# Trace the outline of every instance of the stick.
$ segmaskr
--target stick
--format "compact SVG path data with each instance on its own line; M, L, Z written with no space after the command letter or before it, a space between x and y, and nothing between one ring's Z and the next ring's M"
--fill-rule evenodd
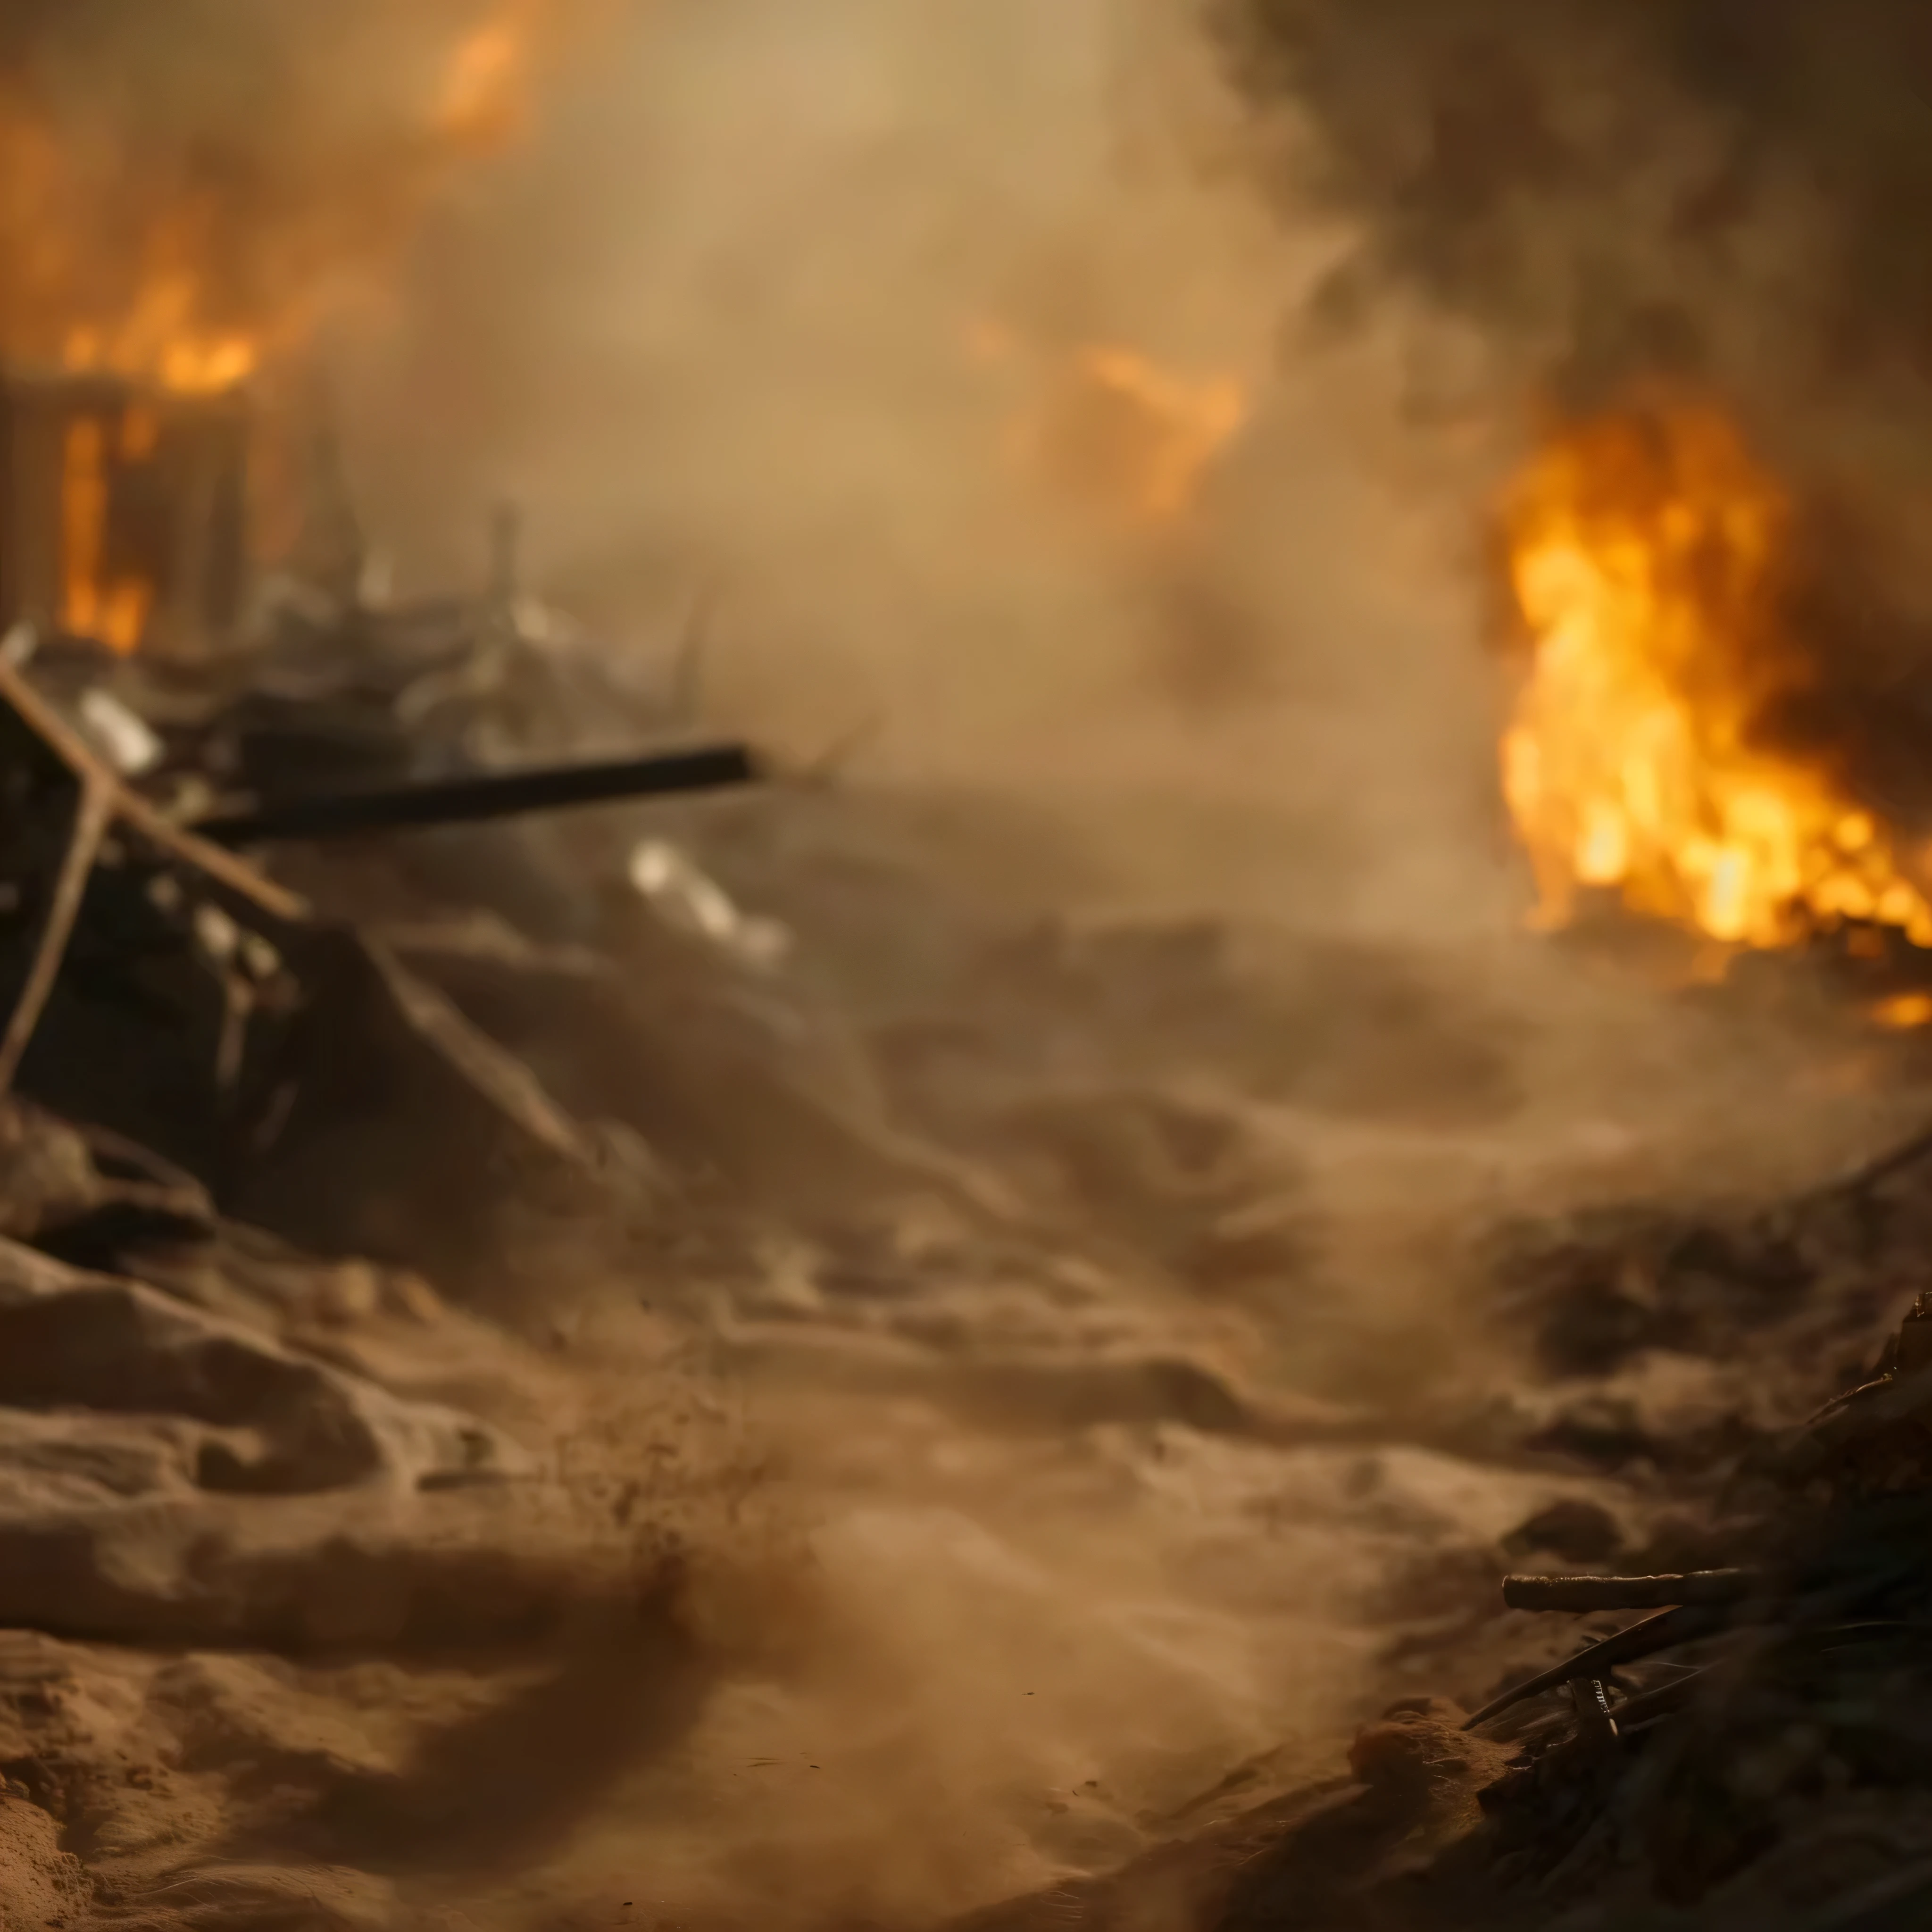
M1688 1604L1730 1604L1744 1600L1758 1588L1761 1580L1754 1572L1733 1568L1686 1574L1636 1577L1556 1576L1511 1575L1503 1580L1503 1600L1510 1609L1582 1613L1659 1609Z
M118 817L160 850L224 887L254 910L284 925L302 922L308 909L298 897L269 880L236 856L173 824L146 800L129 790L60 713L37 693L16 668L0 657L0 696L86 788L105 791L112 817Z
M1714 1634L1726 1627L1728 1620L1720 1606L1686 1606L1665 1610L1586 1649L1499 1696L1467 1720L1464 1730L1476 1729L1517 1703L1580 1678L1604 1678L1618 1668L1664 1650Z
M52 899L31 968L0 1045L0 1096L9 1092L56 982L100 850L114 815L115 800L106 787L83 780L68 847Z

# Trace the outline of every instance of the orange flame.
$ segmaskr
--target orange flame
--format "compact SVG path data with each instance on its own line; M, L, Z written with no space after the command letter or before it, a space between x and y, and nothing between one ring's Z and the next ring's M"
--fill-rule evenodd
M196 295L192 278L177 274L155 280L140 291L131 313L111 330L82 325L68 330L62 350L62 366L74 373L106 373L149 382L178 394L214 394L240 386L254 374L261 360L262 346L259 338L244 332L202 333L192 325Z
M1172 524L1190 512L1212 468L1247 422L1251 406L1246 385L1228 375L1189 376L1164 368L1137 350L1113 344L1089 344L1043 374L1031 406L1008 434L1011 452L1072 498L1106 514L1144 525ZM969 356L982 364L1009 364L1019 352L1016 338L998 322L982 320L969 326L964 342Z
M372 74L368 108L343 112L334 98L344 86L334 64L308 89L274 72L290 93L247 123L202 128L128 105L106 82L83 112L0 71L0 355L148 382L183 394L213 394L244 382L276 352L306 337L326 285L387 260L428 200L464 157L499 146L524 128L539 64L554 33L598 11L601 0L413 0L394 10L364 4L345 23L341 62L358 53Z
M1090 346L1078 356L1078 371L1085 384L1130 411L1137 424L1137 451L1118 478L1120 496L1138 515L1150 521L1165 521L1179 516L1192 506L1208 468L1243 427L1249 410L1244 386L1226 376L1191 379L1164 370L1130 350L1112 346Z
M1919 991L1895 994L1876 1003L1869 1010L1870 1017L1880 1026L1891 1030L1907 1031L1920 1030L1932 1025L1932 993Z
M1538 879L1543 922L1561 924L1574 914L1580 887L1614 890L1632 910L1673 920L1725 944L1772 947L1849 921L1897 928L1915 944L1932 946L1932 906L1905 868L1896 840L1831 772L1760 741L1767 709L1812 683L1809 664L1779 624L1776 578L1790 518L1788 504L1722 415L1700 406L1589 421L1561 436L1528 470L1507 508L1510 581L1534 652L1502 747L1504 792Z
M522 124L536 10L532 0L512 0L475 29L459 45L448 65L431 118L433 129L451 141L466 145L490 145L514 133Z
M0 68L0 359L122 380L178 398L213 398L244 385L308 339L332 290L391 260L424 208L464 158L499 146L524 128L539 67L556 32L599 15L598 0L347 0L328 28L265 27L259 81L268 94L206 90L192 76L184 92L124 86L110 58L87 70L93 83L57 91L43 87L32 64ZM129 575L121 505L130 470L156 459L161 432L153 412L89 392L60 434L62 623L124 651L139 647L157 602L156 586Z
M139 572L112 568L108 547L112 502L111 464L144 463L155 454L161 430L153 410L133 403L112 418L90 413L71 418L63 434L62 488L62 625L74 635L93 638L124 656L138 649L143 640L154 600L154 586Z

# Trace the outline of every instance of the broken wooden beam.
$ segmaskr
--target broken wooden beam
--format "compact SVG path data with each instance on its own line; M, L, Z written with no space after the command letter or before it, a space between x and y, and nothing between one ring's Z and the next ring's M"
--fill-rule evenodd
M1477 1729L1522 1701L1563 1688L1576 1679L1607 1678L1614 1670L1667 1650L1716 1634L1730 1624L1724 1606L1690 1606L1669 1608L1585 1649L1573 1657L1502 1694L1466 1720L1465 1730Z
M1528 1611L1585 1613L1669 1608L1682 1605L1732 1604L1747 1600L1761 1585L1756 1573L1732 1568L1682 1574L1632 1577L1624 1576L1511 1575L1504 1580L1503 1597L1508 1607Z

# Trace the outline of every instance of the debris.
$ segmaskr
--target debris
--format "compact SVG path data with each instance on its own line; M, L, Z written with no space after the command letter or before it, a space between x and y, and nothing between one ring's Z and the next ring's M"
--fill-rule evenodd
M102 794L113 818L155 848L159 857L191 872L203 889L220 900L238 901L248 912L278 925L302 920L306 911L301 902L221 848L175 826L139 795L129 790L50 704L42 699L12 664L0 661L0 700L33 737L58 760L76 782Z
M1669 1608L1586 1648L1574 1657L1533 1677L1487 1703L1468 1720L1467 1728L1477 1730L1517 1704L1590 1676L1605 1677L1619 1669L1706 1636L1726 1627L1727 1620L1718 1610L1701 1606Z
M153 770L160 762L164 749L160 740L144 721L107 690L92 686L83 693L79 706L80 719L118 772L125 778L137 778Z
M414 826L454 824L633 798L715 790L755 782L761 775L760 764L748 748L734 745L670 752L612 763L494 773L388 790L352 791L204 820L195 827L199 836L223 845L237 846L280 841L350 837Z
M4 1036L0 1038L0 1097L10 1089L58 974L103 841L114 815L115 800L110 788L100 782L82 781L74 824L30 972L16 1000Z
M734 904L728 895L680 849L665 840L644 841L633 850L628 872L632 885L670 925L707 941L754 970L769 970L782 964L791 950L794 937L779 922L746 915Z

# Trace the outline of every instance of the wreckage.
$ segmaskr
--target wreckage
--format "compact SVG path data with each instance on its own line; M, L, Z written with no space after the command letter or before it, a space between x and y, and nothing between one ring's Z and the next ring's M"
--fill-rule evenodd
M380 633L421 632L424 615L305 598L251 606L242 515L248 435L242 399L154 395L106 379L14 379L0 392L0 1625L51 1638L337 1652L528 1641L605 1592L634 1617L663 1562L562 1484L553 1463L458 1406L392 1393L328 1339L346 1316L377 1312L488 1351L424 1277L459 1298L514 1279L515 1214L662 1232L662 1178L643 1150L575 1118L382 935L274 880L231 848L755 781L757 763L742 747L667 748L630 761L492 776L472 754L460 778L358 789L342 769L377 739L376 778L396 776L412 736L395 704L426 676L468 673L484 693L531 670L529 638L500 596L435 611L436 650L383 654ZM70 1810L80 1774L51 1746L31 1759L10 1749L0 1810ZM296 710L288 692L333 650L336 712L316 692L307 731L340 788L283 759L274 732ZM0 1735L14 1737L16 1656L0 1658ZM29 1910L0 1870L0 1916ZM250 782L278 766L295 800Z
M392 608L366 602L352 553L332 585L253 581L246 543L249 425L242 394L182 397L103 376L14 380L4 392L4 529L0 531L0 784L6 795L0 926L0 1089L149 1147L241 1211L275 1218L275 1200L299 1200L315 1177L303 1150L356 1118L356 1138L445 1149L440 1184L404 1160L427 1190L411 1214L378 1210L376 1220L435 1226L439 1200L469 1196L472 1175L513 1162L584 1178L611 1167L509 1058L376 936L268 878L237 853L270 842L340 840L758 782L763 765L743 745L691 745L689 726L638 703L590 704L558 680L590 675L591 652L557 650L555 620L520 596L501 535L496 578L482 597ZM642 755L540 764L504 757L506 718L523 744L568 742L574 722L593 712L627 717L656 744ZM487 861L500 879L517 872L515 845L498 844ZM338 534L353 524L325 490L322 521ZM353 1244L370 1231L337 1222L331 1241ZM312 1234L333 1217L326 1209L298 1216Z

